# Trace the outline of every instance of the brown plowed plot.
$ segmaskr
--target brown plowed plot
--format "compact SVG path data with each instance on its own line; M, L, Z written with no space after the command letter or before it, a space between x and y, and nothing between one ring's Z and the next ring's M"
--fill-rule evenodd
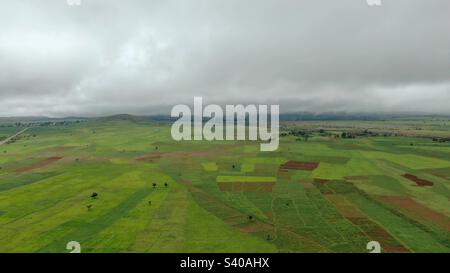
M430 181L424 179L418 178L418 177L411 174L404 174L403 177L414 182L419 186L430 186L434 185L434 183Z
M269 182L217 182L219 188L221 192L272 192L273 188L275 185L275 183Z
M403 252L410 252L408 249L396 242L395 238L394 238L383 228L374 223L365 217L348 217L347 219L351 221L355 225L359 227L368 237L379 242L382 246L384 250L388 251Z
M317 162L310 162L294 161L290 160L292 161L289 161L284 164L280 165L280 170L302 170L311 171L315 169L319 166L319 163Z
M432 223L446 230L450 231L450 218L443 214L435 211L427 207L408 197L394 196L383 196L379 198L384 202L388 204L405 210L409 213L419 218Z
M367 236L371 239L380 242L380 243L385 251L400 252L411 252L403 246L394 238L383 228L366 217L364 213L362 212L350 202L342 195L337 194L335 195L326 195L327 200L334 204L338 212L345 218L350 221L356 226Z
M313 180L311 179L301 179L300 182L303 186L305 189L309 189L314 187L313 182Z
M389 245L385 245L383 246L382 246L385 251L392 252L399 252L403 253L410 252L409 250L402 246L395 246Z
M313 182L319 184L324 184L330 181L330 180L327 179L315 178L314 177Z
M36 163L29 166L17 169L16 172L21 173L38 169L45 167L63 158L61 157L50 157L46 159Z
M313 180L313 184L321 193L326 195L333 194L335 192L326 185L330 180L317 178L314 178Z
M292 176L289 172L288 170L280 169L279 170L277 174L278 177L281 178L289 180Z
M354 206L348 202L347 202L345 198L340 195L336 194L338 195L329 195L325 196L326 198L334 204L337 210L340 214L346 218L364 218L365 216L361 211Z

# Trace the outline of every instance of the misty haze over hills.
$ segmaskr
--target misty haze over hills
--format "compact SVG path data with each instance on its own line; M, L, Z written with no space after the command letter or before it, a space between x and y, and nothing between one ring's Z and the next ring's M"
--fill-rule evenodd
M383 1L382 7L369 7L365 0L308 0L290 1L278 0L220 1L200 0L196 1L146 0L124 1L92 0L83 2L81 6L68 6L65 1L26 1L2 1L0 11L0 116L85 116L89 117L128 113L135 115L168 115L174 104L191 104L194 96L202 96L206 104L279 104L281 113L366 113L362 115L400 113L450 114L450 15L450 0L407 0Z
M319 114L315 113L305 113L294 113L280 114L280 121L303 121L326 120L330 121L335 120L363 120L374 121L379 120L402 119L433 118L440 119L450 119L450 115L438 115L415 113L354 113L323 113ZM38 116L30 117L0 117L0 123L15 123L19 122L24 123L59 122L64 121L87 121L91 120L108 121L118 120L135 121L142 121L144 120L162 122L172 122L178 118L173 118L168 115L161 115L139 116L124 114L119 114L117 115L99 117L61 117L60 118L54 117Z

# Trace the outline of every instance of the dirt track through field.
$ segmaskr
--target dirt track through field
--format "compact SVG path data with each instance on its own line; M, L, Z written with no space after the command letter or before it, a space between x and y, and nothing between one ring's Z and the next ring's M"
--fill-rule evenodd
M14 138L18 136L24 132L29 129L28 127L26 128L12 136L9 137L2 141L0 141L0 146L8 142Z

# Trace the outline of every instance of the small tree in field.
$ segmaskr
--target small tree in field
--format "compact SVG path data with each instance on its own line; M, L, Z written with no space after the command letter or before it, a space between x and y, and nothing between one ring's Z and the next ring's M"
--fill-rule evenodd
M91 198L96 199L98 196L99 195L95 192L93 192L91 196Z
M152 184L153 188L156 188L157 184L155 183Z

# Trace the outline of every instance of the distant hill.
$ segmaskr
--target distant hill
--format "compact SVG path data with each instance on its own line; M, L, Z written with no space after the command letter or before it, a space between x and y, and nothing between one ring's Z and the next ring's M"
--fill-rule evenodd
M402 119L438 118L450 119L450 115L438 115L414 113L347 113L343 112L335 113L318 113L302 112L300 113L288 113L280 114L280 121L300 121L339 120L379 120ZM173 118L168 115L161 115L139 116L127 114L118 114L109 116L88 118L86 117L68 117L56 118L41 116L15 117L0 117L0 123L15 123L19 122L24 123L54 122L69 121L78 121L76 120L85 121L89 120L100 121L131 121L135 122L150 121L154 121L160 123L177 121L177 118Z
M335 113L306 113L298 113L280 114L280 121L304 121L327 120L366 120L373 121L380 120L403 119L431 118L443 118L448 119L450 116L440 115L427 114L413 113L347 113L343 112Z
M301 113L290 113L280 114L280 121L313 121L328 120L332 121L343 120L364 120L373 121L380 120L403 119L433 118L439 118L450 119L450 116L440 115L425 114L407 113L312 113L305 112ZM167 115L155 115L153 116L145 116L146 119L161 122L171 122L177 120L177 118L173 118Z
M146 120L146 118L141 116L137 116L126 114L116 114L118 115L104 116L106 117L93 118L93 120L106 122L107 121L131 121L135 122L144 121Z

